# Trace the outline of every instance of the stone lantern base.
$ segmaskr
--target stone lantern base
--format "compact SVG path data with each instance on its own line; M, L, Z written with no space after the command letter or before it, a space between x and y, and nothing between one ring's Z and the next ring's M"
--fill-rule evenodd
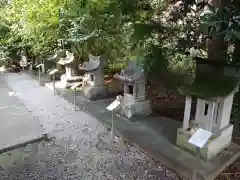
M74 85L79 82L82 82L82 76L76 76L66 77L65 73L64 75L63 75L60 77L62 86L65 88L70 88Z
M203 160L210 160L215 157L223 150L228 147L228 146L231 142L232 137L233 125L229 124L228 126L224 128L218 133L210 138L207 144L201 149L200 154L202 155L200 155ZM196 147L187 142L194 133L191 130L187 131L182 128L179 128L177 134L177 140L176 144L181 148L188 151L193 154L195 155L196 151Z
M129 100L129 98L125 98L125 96L122 101L120 106L117 111L122 115L128 118L131 118L136 115L141 115L146 116L151 114L152 113L151 102L150 100L143 100L139 101Z
M86 84L84 85L82 90L85 96L90 100L96 100L100 99L105 98L107 97L109 93L108 90L108 86L103 84L102 86L92 86L88 84Z

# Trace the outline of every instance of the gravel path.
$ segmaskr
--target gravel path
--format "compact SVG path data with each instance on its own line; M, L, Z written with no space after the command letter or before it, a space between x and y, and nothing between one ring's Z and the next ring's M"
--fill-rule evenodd
M9 74L2 77L24 103L36 118L54 138L51 141L32 144L26 146L1 155L0 160L1 169L0 170L0 179L3 180L179 180L175 173L164 168L161 164L157 163L134 147L123 142L119 138L114 149L110 144L110 133L107 128L94 118L82 111L75 112L73 106L59 96L53 96L51 91L44 87L39 87L36 81L25 74Z

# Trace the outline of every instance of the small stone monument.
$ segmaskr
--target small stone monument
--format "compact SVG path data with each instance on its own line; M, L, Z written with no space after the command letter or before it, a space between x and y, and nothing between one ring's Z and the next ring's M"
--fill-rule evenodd
M44 61L45 69L47 72L51 71L51 69L56 68L56 64L57 64L55 61L57 58L59 61L60 57L59 57L57 52L55 52L47 54L44 58L43 56Z
M64 73L61 77L61 82L64 88L68 88L72 87L75 83L83 81L82 80L82 76L77 76L73 70L72 64L74 64L74 57L73 53L71 53L68 51L66 51L66 58L61 58L58 62L58 64L66 66L65 67L65 71L66 69L65 75Z
M201 150L201 158L205 160L209 160L214 157L231 143L232 134L233 130L233 126L230 122L230 118L234 95L238 90L238 78L227 75L224 74L225 65L219 65L219 61L215 63L214 61L197 58L196 61L196 76L194 81L192 84L180 87L179 90L182 95L186 96L184 118L183 123L183 127L178 129L177 136L177 145L182 148L187 150L195 154L195 149L192 145L188 143L188 139L193 135L198 128L204 129L210 132L212 132L212 136L207 143ZM196 111L194 120L190 121L191 108L192 102L192 97L195 97L197 100Z
M21 56L20 65L23 69L24 71L24 68L31 64L32 63L27 61L27 57L23 55Z
M151 106L151 102L148 100L146 100L146 92L145 87L146 81L145 77L144 72L141 68L137 67L136 62L134 61L130 61L128 66L126 69L122 70L120 74L117 74L113 77L123 82L124 86L124 93L123 98L122 98L120 107L118 110L120 114L129 118L133 117L135 115L147 115L151 114L152 111Z
M57 63L60 59L63 53L62 51L55 51L54 53L46 55L44 58L45 60L45 66L47 70L47 73L51 72L53 69L57 69L58 70L55 74L55 80L60 80L61 76L61 75L65 73L64 71L65 71L63 67L61 67L63 66ZM52 80L53 75L52 77L50 74L49 78Z
M108 94L108 89L107 85L104 84L104 68L103 61L100 60L100 56L94 56L90 54L89 55L89 61L84 63L82 64L84 65L79 65L79 70L84 73L85 73L85 83L82 90L85 96L91 100L95 100L103 98L107 96Z

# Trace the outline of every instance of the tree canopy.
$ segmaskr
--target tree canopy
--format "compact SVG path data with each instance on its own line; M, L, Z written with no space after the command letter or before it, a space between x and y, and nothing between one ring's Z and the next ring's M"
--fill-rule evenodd
M67 47L64 48L70 48L74 52L76 57L85 59L89 52L104 55L106 60L112 65L124 62L129 59L138 59L144 66L148 73L152 73L166 70L170 67L178 72L179 68L183 71L188 69L191 59L191 54L197 54L206 57L212 54L219 54L215 59L223 59L229 62L236 62L237 50L240 46L239 44L240 34L239 30L240 6L238 0L228 1L184 0L186 1L164 0L97 0L15 0L10 1L6 0L1 2L0 13L0 43L1 51L8 52L25 50L27 48L33 54L37 56L42 56L58 48L57 43L61 39Z

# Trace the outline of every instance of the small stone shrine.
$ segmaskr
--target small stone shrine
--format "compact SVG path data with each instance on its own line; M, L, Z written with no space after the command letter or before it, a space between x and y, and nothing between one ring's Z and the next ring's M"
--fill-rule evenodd
M195 154L196 148L192 145L188 143L189 138L195 133L198 128L204 129L210 132L212 132L212 136L208 142L201 150L201 158L205 160L209 160L215 157L231 143L232 134L233 130L233 126L230 122L230 118L234 95L238 90L238 85L239 83L237 78L224 74L225 65L219 65L219 62L215 63L214 61L198 58L196 58L196 74L194 82L192 84L180 87L179 90L182 95L186 96L184 116L183 127L179 128L177 134L177 144L178 146ZM193 96L197 100L195 117L195 119L190 121L192 100Z
M80 76L76 75L76 72L74 72L73 67L72 67L74 63L74 57L73 53L71 53L68 51L66 51L66 58L61 58L58 62L58 64L65 66L65 70L66 72L61 77L61 82L63 87L65 88L69 88L73 86L76 82L81 82L82 80L82 76Z
M83 86L82 90L85 96L91 100L95 100L103 98L107 96L108 94L108 86L104 84L104 65L102 60L101 62L100 56L94 56L91 54L89 54L89 60L88 62L84 62L81 66L80 64L79 67L80 72L85 73L85 82Z
M61 65L57 63L60 60L61 56L63 53L62 51L56 51L52 54L49 54L44 57L45 61L45 67L50 80L54 80L52 79L52 75L49 75L49 71L50 73L53 69L57 69L58 70L55 74L55 80L59 80L61 79L61 75L65 73L64 66Z
M152 113L151 104L150 100L146 100L146 91L145 89L146 81L145 77L144 72L141 68L137 67L137 65L135 61L130 61L128 66L126 69L122 70L120 74L117 74L113 77L123 82L124 86L124 93L123 97L121 101L120 107L118 110L120 114L129 118L130 118L136 115L148 115Z
M32 63L27 61L27 57L23 55L21 56L20 65L23 69L24 71L24 68L31 64Z
M54 54L48 54L43 58L45 62L44 65L45 63L45 70L48 72L50 69L55 68L56 68L57 63L54 61L57 60L57 62L60 58L57 52L52 53Z

